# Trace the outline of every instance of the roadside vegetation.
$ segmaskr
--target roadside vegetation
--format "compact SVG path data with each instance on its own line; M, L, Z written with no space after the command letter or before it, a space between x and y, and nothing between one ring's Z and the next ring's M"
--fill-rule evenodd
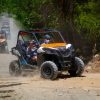
M92 55L100 52L100 0L0 0L0 13L5 12L15 15L14 18L20 21L23 25L25 29L42 28L54 28L60 30L62 33L67 42L69 42L73 43L76 48L78 48L77 50L78 54L83 54L84 57L87 57L94 56Z

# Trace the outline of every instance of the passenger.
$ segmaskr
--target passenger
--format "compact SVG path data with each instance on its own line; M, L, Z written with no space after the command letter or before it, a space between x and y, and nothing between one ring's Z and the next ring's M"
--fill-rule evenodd
M27 56L34 62L38 61L37 60L37 52L36 43L33 39L32 41L30 41L28 46L27 49Z

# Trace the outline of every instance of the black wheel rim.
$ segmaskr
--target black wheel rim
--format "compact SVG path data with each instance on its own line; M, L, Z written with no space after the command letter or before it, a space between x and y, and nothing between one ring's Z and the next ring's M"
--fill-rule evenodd
M50 67L49 66L45 66L43 69L43 73L47 76L51 76L52 75L52 71Z

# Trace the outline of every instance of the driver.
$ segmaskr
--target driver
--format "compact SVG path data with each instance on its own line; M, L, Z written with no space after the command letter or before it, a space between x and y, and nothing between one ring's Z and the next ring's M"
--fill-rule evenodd
M47 34L42 38L44 39L42 43L40 44L48 44L50 42L51 36Z
M37 53L36 42L33 40L32 39L29 43L28 47L27 48L27 54L30 59L34 62L37 61Z

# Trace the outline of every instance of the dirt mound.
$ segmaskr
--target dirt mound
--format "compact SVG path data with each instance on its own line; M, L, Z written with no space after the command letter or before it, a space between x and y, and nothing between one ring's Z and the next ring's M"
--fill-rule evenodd
M86 72L90 72L95 73L100 72L100 54L96 54L93 58L86 66Z

